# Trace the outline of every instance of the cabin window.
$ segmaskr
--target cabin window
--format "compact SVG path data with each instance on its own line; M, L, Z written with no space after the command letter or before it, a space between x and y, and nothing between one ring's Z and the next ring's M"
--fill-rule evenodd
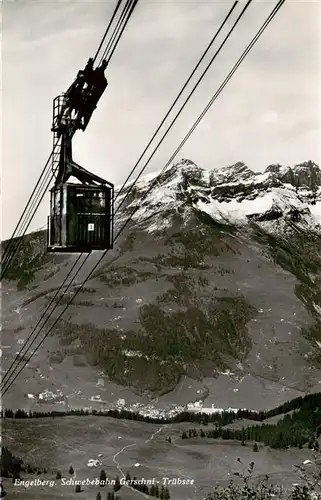
M59 215L61 210L61 194L60 190L58 190L53 193L54 201L53 207L54 213L54 215Z

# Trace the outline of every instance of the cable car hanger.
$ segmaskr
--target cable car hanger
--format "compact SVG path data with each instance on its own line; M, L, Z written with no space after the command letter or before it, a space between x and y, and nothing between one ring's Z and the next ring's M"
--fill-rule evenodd
M111 184L104 179L90 172L76 163L72 157L72 139L75 131L71 123L70 126L66 126L62 132L59 160L56 176L55 186L66 183L71 176L76 178L83 184Z

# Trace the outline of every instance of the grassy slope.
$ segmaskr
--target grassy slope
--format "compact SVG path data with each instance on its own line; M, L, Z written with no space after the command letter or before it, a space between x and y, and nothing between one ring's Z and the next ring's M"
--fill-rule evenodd
M242 359L248 354L251 345L246 326L248 322L257 312L242 296L231 296L227 290L218 290L215 284L215 273L230 273L228 268L217 268L211 263L223 252L236 252L229 243L228 235L237 229L214 223L210 217L198 213L190 227L182 226L170 235L163 234L162 251L154 256L139 256L141 244L136 232L130 232L122 243L122 250L129 258L125 265L101 267L94 275L113 288L125 287L162 278L168 282L168 289L159 293L154 302L141 306L136 324L130 329L124 330L122 339L117 328L98 329L92 325L79 326L61 321L56 333L63 331L62 341L68 345L78 337L94 364L100 365L108 374L111 379L139 390L163 393L173 389L182 373L194 377L215 376L216 370L227 368L232 359ZM289 238L269 235L253 224L253 235L267 250L276 263L296 276L298 280L295 292L304 303L315 319L314 324L301 332L316 346L315 340L321 340L321 323L318 309L321 305L321 237L310 233L295 233ZM20 289L32 281L36 271L49 262L59 262L62 256L52 256L45 253L45 232L39 232L26 238L9 270L7 278L17 279ZM125 356L124 350L140 351L140 356ZM90 306L94 302L88 301L77 305ZM321 361L316 348L315 363ZM148 272L143 268L148 265Z
M48 468L48 477L54 478L56 469L60 469L64 477L68 476L68 470L71 463L77 472L77 478L95 478L103 468L111 479L118 473L112 457L126 445L133 445L117 458L125 470L139 477L188 477L195 478L196 489L200 498L204 497L215 481L223 482L228 480L228 472L240 469L235 457L239 457L245 465L255 459L257 466L256 475L268 473L274 474L274 479L283 481L289 474L294 464L311 457L310 449L282 451L263 449L258 453L254 453L251 446L241 446L239 442L217 441L207 438L181 439L181 434L186 425L177 424L161 427L160 425L98 417L68 417L61 419L34 419L22 420L4 419L3 426L9 448L16 455L21 456L25 463ZM171 488L172 498L178 500L195 499L195 493L186 489ZM86 467L87 459L96 457L102 452L102 466L91 469ZM94 488L85 488L85 498L95 498L96 492ZM71 490L54 490L58 499L60 494L73 498ZM171 436L172 444L166 443L165 436ZM131 467L136 462L142 464L142 468ZM293 473L290 481L294 483ZM34 494L37 489L30 489ZM31 494L28 498L36 499ZM40 478L45 478L41 473Z

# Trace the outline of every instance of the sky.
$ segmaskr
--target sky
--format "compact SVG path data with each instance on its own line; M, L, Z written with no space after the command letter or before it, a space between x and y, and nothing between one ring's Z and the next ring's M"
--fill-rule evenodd
M321 166L321 0L287 0L178 155L176 159L189 158L202 168L214 169L244 161L253 171L263 171L271 162L290 165L311 159ZM79 70L96 51L116 4L115 0L2 0L2 55L1 206L2 210L1 233L3 240L10 237L52 149L52 99L68 88ZM118 185L123 182L141 154L232 5L230 0L140 0L107 69L108 86L85 132L78 131L73 142L73 156L75 161L92 172ZM255 0L246 13L202 81L167 137L146 169L146 173L159 170L163 167L218 88L274 6L277 0ZM49 195L47 193L28 231L44 227L49 213ZM234 15L202 64L204 69L245 4L241 0ZM139 167L144 166L153 149ZM193 80L193 85L201 73L201 69Z

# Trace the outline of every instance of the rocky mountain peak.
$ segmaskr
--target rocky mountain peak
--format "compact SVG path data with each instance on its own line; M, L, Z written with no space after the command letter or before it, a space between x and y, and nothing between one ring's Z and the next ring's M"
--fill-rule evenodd
M247 167L245 163L240 161L234 164L218 169L212 170L210 174L210 180L211 186L213 186L225 183L236 183L244 181L247 181L255 176L255 174L252 170Z
M199 178L202 174L203 169L199 168L195 163L187 159L183 159L178 162L174 163L171 167L164 172L158 176L158 185L166 186L173 183L178 186L183 182L189 181L190 183L197 182L197 178Z
M279 164L269 165L265 171L265 173L271 174L274 179L279 179L283 183L290 184L296 188L305 188L310 189L313 191L317 190L318 187L321 187L321 171L318 165L310 160L294 165L293 167L287 166L284 167Z
M238 162L234 164L223 168L222 171L226 176L226 181L229 182L241 181L250 179L255 174L252 170L248 168L244 162Z
M264 172L265 173L269 173L277 175L280 174L281 170L285 168L278 163L276 164L272 164L267 167Z

